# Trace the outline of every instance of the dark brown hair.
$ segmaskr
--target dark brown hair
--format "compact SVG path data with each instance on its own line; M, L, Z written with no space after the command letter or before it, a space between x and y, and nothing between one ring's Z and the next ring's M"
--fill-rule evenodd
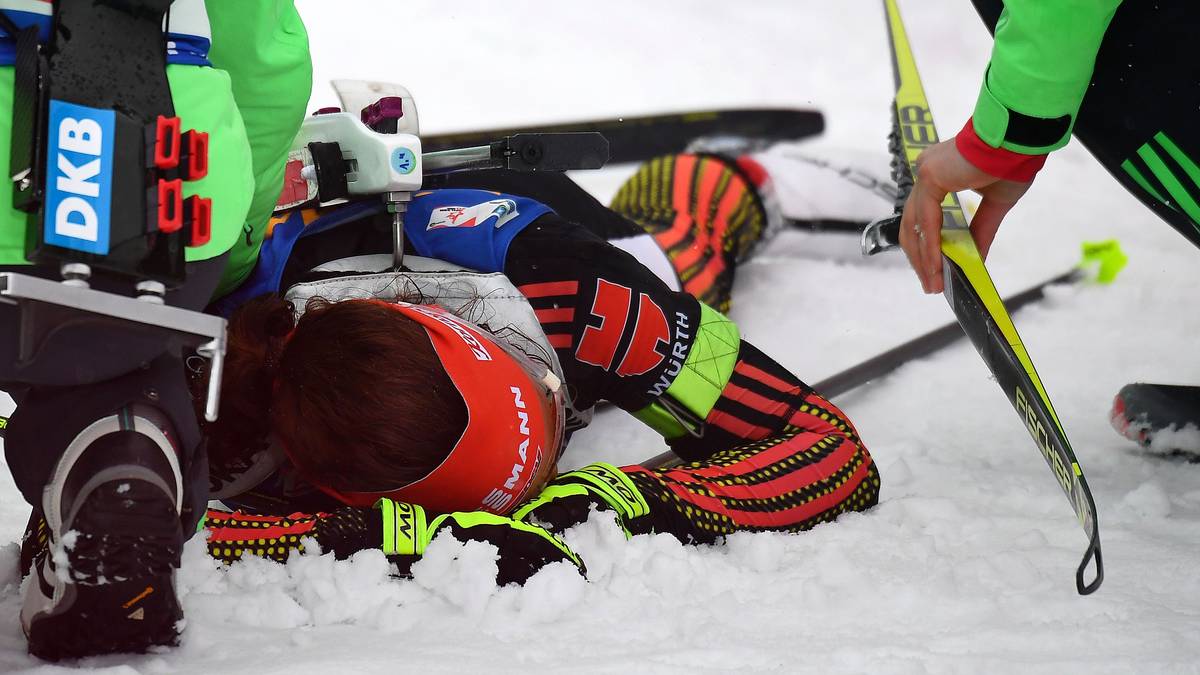
M226 453L244 453L270 431L276 434L301 472L311 480L340 491L381 491L398 488L426 475L445 459L465 428L468 415L461 396L445 372L422 326L378 302L354 300L333 303L312 299L293 329L293 308L278 297L263 297L245 304L231 318L220 418L210 429L210 452L216 462Z

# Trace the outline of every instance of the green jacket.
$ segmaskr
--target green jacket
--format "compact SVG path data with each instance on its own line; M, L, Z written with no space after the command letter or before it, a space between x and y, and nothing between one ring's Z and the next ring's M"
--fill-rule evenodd
M988 145L1026 154L1045 154L1068 143L1076 115L1092 76L1096 55L1109 24L1122 0L1004 0L1005 8L997 23L991 59L972 119L976 134Z
M303 119L311 88L311 62L306 31L292 0L209 0L206 8L213 35L209 58L213 66L168 65L167 73L175 108L184 129L192 128L210 133L210 169L205 179L185 184L185 195L198 194L213 199L212 239L207 245L187 251L187 261L205 260L229 252L228 262L218 295L236 286L253 268L266 224L281 187L287 153ZM25 215L11 208L11 189L0 189L0 265L24 264ZM0 175L8 175L13 79L13 67L0 67Z

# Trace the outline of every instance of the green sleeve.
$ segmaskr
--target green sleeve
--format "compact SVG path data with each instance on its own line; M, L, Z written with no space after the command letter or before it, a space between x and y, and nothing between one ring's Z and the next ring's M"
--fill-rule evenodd
M997 23L991 60L972 119L976 134L988 145L1026 154L1044 154L1063 146L1069 140L1074 119L1092 76L1096 55L1108 26L1121 0L1005 0L1005 8Z
M737 325L727 317L701 302L700 323L685 361L677 376L658 400L632 414L668 440L685 437L689 432L677 409L682 408L683 416L702 421L707 418L729 381L737 362L741 340Z
M214 66L229 72L234 96L249 139L255 186L243 232L231 250L225 276L217 293L223 294L244 280L254 265L267 223L281 189L287 154L303 120L312 85L312 69L306 30L292 0L216 0L207 3L213 38L210 59Z
M191 262L220 256L244 238L241 234L253 196L254 174L244 124L233 97L231 80L228 73L220 69L194 65L172 64L165 68L176 114L181 120L183 129L196 129L209 134L209 173L203 179L184 183L184 196L199 195L213 200L211 241L203 246L186 248L186 261ZM25 264L26 214L14 210L11 205L11 189L0 189L0 265ZM11 115L13 88L13 67L0 67L0 175L7 175L11 132Z

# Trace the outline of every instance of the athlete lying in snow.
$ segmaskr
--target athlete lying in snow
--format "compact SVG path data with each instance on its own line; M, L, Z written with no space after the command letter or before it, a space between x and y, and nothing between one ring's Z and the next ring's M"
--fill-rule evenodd
M375 204L352 205L327 212L297 211L277 219L254 276L218 306L233 313L220 420L208 430L213 496L237 510L208 512L209 553L228 562L249 554L284 560L309 537L340 556L379 547L405 570L439 531L495 544L500 551L498 583L522 581L550 560L580 561L554 534L587 519L591 508L614 510L627 533L668 532L686 542L711 543L735 531L800 531L878 502L878 470L845 415L780 365L740 338L736 326L718 310L727 311L735 267L767 230L767 213L755 187L756 167L708 156L678 155L649 162L622 188L610 212L561 175L485 173L459 179L475 186L534 196L555 210L524 197L452 188L418 195L408 212L406 234L415 253L494 274L458 271L441 261L438 272L374 272L376 259L346 257L390 250L390 234L374 226ZM608 400L658 430L685 464L664 470L596 464L555 477L555 467L572 431L586 424L597 401Z

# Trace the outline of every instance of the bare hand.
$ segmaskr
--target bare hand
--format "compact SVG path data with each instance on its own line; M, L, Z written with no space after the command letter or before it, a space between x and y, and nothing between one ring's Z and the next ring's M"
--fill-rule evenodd
M1031 183L999 179L975 167L960 154L953 139L928 147L918 158L916 182L905 205L900 226L900 244L927 294L943 292L941 241L942 217L941 203L948 193L969 189L976 191L983 199L971 222L972 235L981 254L985 257L1003 218L1028 189Z

